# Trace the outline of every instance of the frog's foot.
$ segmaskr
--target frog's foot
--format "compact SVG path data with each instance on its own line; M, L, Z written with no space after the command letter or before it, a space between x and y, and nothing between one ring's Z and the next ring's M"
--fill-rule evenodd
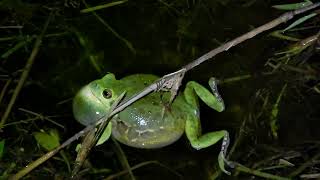
M225 169L225 165L226 165L232 168L234 167L234 163L229 161L225 158L227 153L227 149L229 144L229 136L228 132L224 130L212 132L202 135L199 137L195 134L199 132L189 127L192 126L188 120L186 123L187 130L186 128L186 133L189 140L193 148L198 149L198 150L204 148L208 147L216 143L220 140L223 140L220 153L219 154L218 159L218 163L221 170L222 171L228 175L232 174ZM193 126L195 125L194 123Z
M227 160L222 152L219 153L218 162L219 166L222 172L226 173L227 175L231 175L231 173L225 169L225 165L226 165L231 168L234 169L235 167L235 166L234 162L230 161Z
M231 168L235 168L235 163L231 161L228 161L225 157L227 153L227 149L229 145L230 141L229 134L226 130L224 137L223 138L222 147L221 145L221 150L218 157L218 163L221 170L222 171L227 174L230 175L231 175L231 173L225 169L225 165L226 165Z

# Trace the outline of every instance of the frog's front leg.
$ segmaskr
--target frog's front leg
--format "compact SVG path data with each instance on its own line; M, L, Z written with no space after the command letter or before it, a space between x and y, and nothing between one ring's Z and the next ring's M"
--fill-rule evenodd
M201 134L201 124L199 119L198 104L198 100L197 96L210 107L220 112L224 110L224 103L218 92L215 79L211 78L209 81L209 84L213 92L213 94L208 90L201 85L196 82L192 81L188 83L184 92L184 95L187 102L191 106L194 111L194 114L189 116L186 121L186 125L185 130L187 136L192 146L196 149L200 149L208 147L216 143L220 140L223 140L220 152L218 158L218 162L221 170L230 176L230 172L225 170L225 164L232 166L225 158L227 152L227 148L229 144L229 135L227 131L223 130Z

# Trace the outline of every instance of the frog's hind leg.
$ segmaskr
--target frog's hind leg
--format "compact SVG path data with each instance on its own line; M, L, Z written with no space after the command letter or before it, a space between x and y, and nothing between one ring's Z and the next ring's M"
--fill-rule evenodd
M218 92L215 79L211 78L209 81L209 84L212 90L212 93L207 89L201 85L196 82L192 81L187 84L184 94L185 99L192 109L196 110L196 114L192 114L187 118L186 123L185 131L188 138L192 146L196 149L200 149L208 147L216 143L220 140L223 140L222 144L218 159L219 165L222 171L228 174L231 174L224 169L224 163L231 167L233 167L231 163L225 159L226 154L229 143L229 135L227 131L223 130L212 132L207 133L202 135L201 132L201 126L199 118L198 104L198 100L197 96L206 104L213 109L217 110L219 112L223 111L225 107L223 100Z
M220 169L225 173L231 175L229 174L231 173L226 170L224 165L226 164L231 167L234 166L230 163L232 162L227 161L225 157L226 157L227 150L229 143L229 133L225 130L216 131L207 133L202 135L201 132L201 127L199 119L190 117L186 120L186 124L185 131L188 139L191 144L192 147L198 150L204 148L208 147L215 144L220 140L222 140L222 143L221 150L218 157L218 161Z
M198 109L198 97L207 105L211 108L216 110L216 111L220 112L224 111L225 107L224 102L219 93L217 88L217 84L216 80L212 77L209 81L209 85L212 91L212 94L209 90L198 83L194 81L192 81L188 82L184 91L184 95L185 99L193 108Z

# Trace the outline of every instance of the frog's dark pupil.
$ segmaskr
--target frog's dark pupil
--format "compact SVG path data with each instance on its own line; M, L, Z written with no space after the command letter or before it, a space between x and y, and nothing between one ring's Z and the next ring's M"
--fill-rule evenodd
M104 90L103 90L102 94L104 98L108 99L112 97L112 92L110 91L112 90L106 89Z

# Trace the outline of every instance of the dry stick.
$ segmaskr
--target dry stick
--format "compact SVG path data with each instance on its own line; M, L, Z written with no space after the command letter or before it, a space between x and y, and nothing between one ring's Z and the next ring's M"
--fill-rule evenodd
M88 153L92 147L95 143L95 130L92 130L88 132L84 138L81 144L81 148L80 149L77 153L77 156L75 160L73 169L71 175L71 179L74 179L78 174L78 172L82 166L82 165L86 158Z
M1 119L0 126L0 131L3 127L3 126L8 118L14 104L25 82L27 78L35 59L39 51L42 41L42 39L46 31L50 21L51 21L52 15L54 13L51 13L48 18L41 33L37 38L30 56L27 61L23 72L11 98L6 110Z
M80 150L78 151L74 167L72 171L71 177L72 179L77 178L78 172L81 168L91 149L97 142L103 131L106 127L110 121L112 115L107 115L110 113L118 106L120 101L124 96L126 92L123 92L118 98L119 100L115 101L118 103L113 103L112 108L109 109L109 113L103 116L101 119L106 119L103 123L99 124L99 127L95 129L92 129L87 133L86 134L82 141ZM110 118L109 120L108 118L109 116ZM108 117L107 118L103 118L106 117Z
M20 171L14 176L11 178L17 179L22 177L57 153L60 150L92 129L97 125L102 124L100 123L105 122L105 118L111 117L111 116L116 114L137 100L157 89L160 82L166 81L170 80L170 77L174 77L177 73L181 73L182 71L189 70L207 60L211 58L217 54L228 50L229 48L255 36L256 35L262 32L270 29L276 26L293 18L293 16L307 11L319 7L320 3L316 3L314 4L295 11L286 13L282 15L278 18L243 35L211 51L185 66L180 70L165 76L161 78L154 83L147 87L139 93L135 95L126 102L121 104L114 109L107 117L103 117L98 121L94 124L88 126L67 140L59 147L49 152L35 161L30 164L24 169ZM30 167L32 164L32 168ZM28 171L26 170L28 167Z

